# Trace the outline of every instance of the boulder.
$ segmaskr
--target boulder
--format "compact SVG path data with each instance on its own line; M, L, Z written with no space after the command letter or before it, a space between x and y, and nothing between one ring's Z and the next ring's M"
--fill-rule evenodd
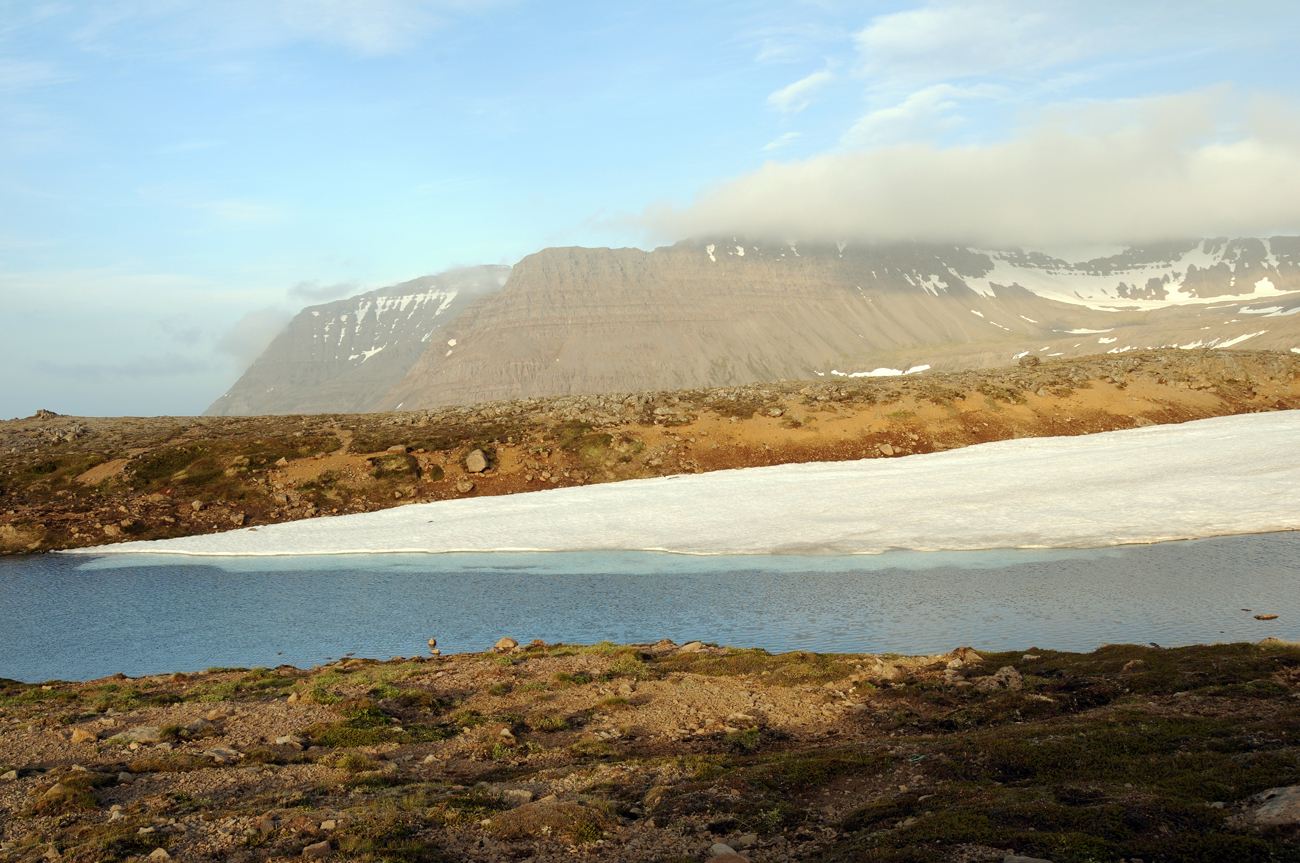
M157 848L148 855L148 859L155 860L170 860L172 857L165 848Z
M309 845L303 848L302 856L306 858L323 858L328 856L331 851L331 846L328 839L320 842Z
M1269 789L1250 798L1251 804L1257 807L1253 812L1253 824L1262 827L1280 827L1300 824L1300 785Z
M703 649L704 647L703 643L699 641L693 641L685 644L678 648L676 652L680 654L697 652Z
M518 642L514 639L507 636L497 641L494 645L494 650L501 653L508 652L512 650L518 646Z
M128 730L119 736L125 740L132 742L155 742L160 739L160 735L158 727L150 726L139 726Z
M71 741L73 744L90 742L94 742L98 739L97 735L83 728L78 728L73 730L71 737Z
M456 489L459 493L464 494L471 492L475 489L475 484L471 481L462 481L456 484Z
M479 473L487 469L488 465L488 461L484 451L477 449L468 454L465 461L465 467L468 472L473 473Z
M1032 355L1027 355L1020 358L1017 364L1022 367L1031 367L1041 365L1041 360L1039 357ZM1024 858L1025 860L1029 860L1031 858Z

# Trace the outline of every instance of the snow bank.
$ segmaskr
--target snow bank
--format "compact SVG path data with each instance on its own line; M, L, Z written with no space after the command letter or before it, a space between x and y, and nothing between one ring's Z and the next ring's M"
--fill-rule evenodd
M315 519L217 534L83 549L72 553L156 553L206 555L270 555L477 551L653 550L698 554L814 553L877 553L892 549L953 550L1106 546L1300 528L1300 411L1282 411L1082 436L1012 440L905 458L775 466L410 505L379 512Z

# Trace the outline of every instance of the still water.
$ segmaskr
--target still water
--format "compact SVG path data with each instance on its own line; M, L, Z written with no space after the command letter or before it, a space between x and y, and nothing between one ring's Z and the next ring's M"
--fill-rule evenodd
M1040 648L1088 650L1107 642L1182 644L1300 637L1300 531L1115 548L1038 551L911 552L839 557L761 556L709 557L617 552L515 554L375 555L267 558L178 558L174 556L41 557L0 559L0 676L26 681L94 679L121 671L130 676L222 666L312 665L349 654L381 658L422 654L433 635L444 653L483 650L501 637L582 643L698 640L784 651L933 653L968 645L989 650ZM1258 613L1278 614L1277 621L1256 621Z

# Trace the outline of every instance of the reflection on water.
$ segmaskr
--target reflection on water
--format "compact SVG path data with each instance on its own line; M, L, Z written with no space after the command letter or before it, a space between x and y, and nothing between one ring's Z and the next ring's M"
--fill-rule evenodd
M1300 637L1300 533L1280 533L1106 549L927 553L909 552L853 557L691 557L645 553L382 555L310 558L42 557L0 560L0 676L28 681L95 678L121 671L131 676L215 666L310 665L350 653L381 658L417 655L433 635L445 653L485 649L504 634L520 640L647 642L666 637L787 651L931 653L969 644L986 650L1041 648L1087 650L1108 642L1157 642L1163 645ZM1279 614L1278 621L1256 622L1253 613Z

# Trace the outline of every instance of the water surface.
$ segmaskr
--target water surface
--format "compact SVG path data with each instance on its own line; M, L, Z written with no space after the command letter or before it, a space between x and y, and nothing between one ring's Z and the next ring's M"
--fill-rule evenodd
M1184 644L1300 637L1300 533L1288 532L1103 549L929 553L903 552L869 556L769 556L701 557L632 552L335 556L268 558L196 558L138 555L91 558L54 555L0 560L0 676L27 681L92 679L121 671L130 676L222 666L310 665L352 653L379 658L419 655L432 635L445 652L483 650L502 636L582 643L700 640L780 651L933 653L968 645L989 650L1040 648L1088 650L1107 642ZM1279 614L1277 621L1257 622L1255 613Z

